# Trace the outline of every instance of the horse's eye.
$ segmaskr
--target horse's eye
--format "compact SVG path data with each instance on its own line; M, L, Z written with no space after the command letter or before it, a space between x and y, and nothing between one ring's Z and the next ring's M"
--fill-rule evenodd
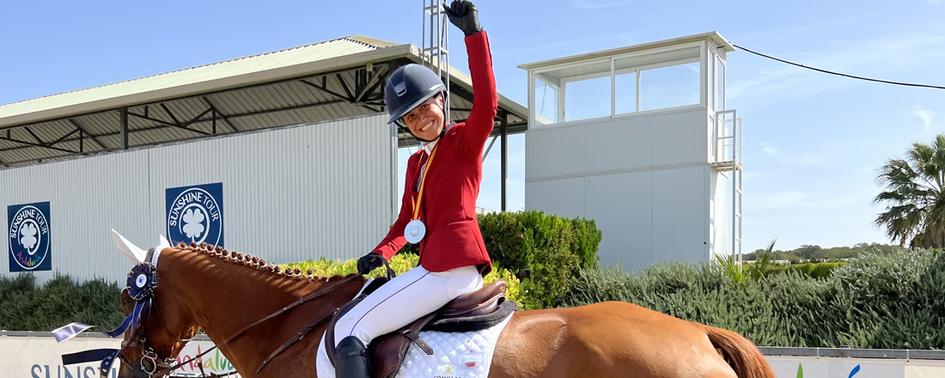
M127 288L122 290L120 298L121 298L121 303L123 311L127 313L130 312L134 305L134 300L130 296Z

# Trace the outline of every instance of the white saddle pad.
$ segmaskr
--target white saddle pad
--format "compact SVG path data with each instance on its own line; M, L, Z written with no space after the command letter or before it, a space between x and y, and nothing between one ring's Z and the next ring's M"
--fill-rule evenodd
M500 335L512 317L510 316L491 328L473 332L459 332L451 333L423 331L418 335L435 351L433 356L428 355L411 343L404 360L398 372L396 377L407 378L421 377L430 378L484 378L488 376L496 344ZM316 364L318 378L335 378L335 371L324 350L324 342L319 342L319 347Z

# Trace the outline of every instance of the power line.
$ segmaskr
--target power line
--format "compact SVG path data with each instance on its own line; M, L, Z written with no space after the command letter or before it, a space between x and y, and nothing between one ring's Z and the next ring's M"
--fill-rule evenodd
M878 79L871 78L848 74L822 69L801 64L768 55L748 49L738 45L732 45L740 50L741 50L769 59L807 69L829 74L855 79L881 83L888 84L905 86L927 88L945 90L945 86L940 86L936 85L913 83L901 82Z

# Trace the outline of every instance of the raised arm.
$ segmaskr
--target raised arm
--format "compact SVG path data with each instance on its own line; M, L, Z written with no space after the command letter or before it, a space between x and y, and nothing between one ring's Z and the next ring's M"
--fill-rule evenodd
M492 58L487 33L481 29L478 18L478 12L476 6L468 0L455 0L446 11L450 21L464 32L468 59L468 63L473 84L473 102L470 115L466 121L465 140L471 151L481 152L488 137L492 132L494 119L497 112L498 98L492 66Z

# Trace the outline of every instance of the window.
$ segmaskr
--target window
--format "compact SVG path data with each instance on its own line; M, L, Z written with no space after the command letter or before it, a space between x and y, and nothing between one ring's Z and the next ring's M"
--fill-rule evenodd
M610 91L611 83L609 72L606 76L602 76L567 82L565 86L565 121L570 121L609 116L611 113Z
M640 111L696 104L699 104L700 98L699 94L700 86L699 80L700 76L700 66L698 62L649 69L640 71Z
M617 73L615 79L615 103L616 107L615 114L630 113L638 111L637 92L637 75L635 70L625 73Z
M701 46L690 46L654 52L638 52L628 55L567 64L533 71L533 86L531 103L534 121L539 124L549 124L599 118L650 110L701 104L701 68L700 64Z
M716 111L721 111L725 110L725 83L726 67L720 56L716 56L715 63L715 107Z
M536 78L535 83L535 97L534 108L535 120L542 124L558 123L558 91L557 87L550 84L540 78Z

